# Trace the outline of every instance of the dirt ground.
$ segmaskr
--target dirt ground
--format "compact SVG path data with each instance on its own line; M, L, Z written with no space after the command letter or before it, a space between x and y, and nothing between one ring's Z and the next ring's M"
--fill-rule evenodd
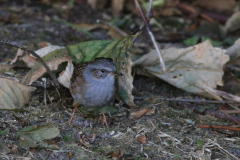
M46 160L63 159L79 160L86 159L152 159L156 160L185 159L237 159L230 155L240 158L240 145L239 132L226 130L202 129L198 127L200 124L218 126L234 126L236 123L219 119L209 115L202 115L194 113L191 109L181 109L176 102L165 101L159 98L173 97L191 99L201 99L201 96L191 94L178 89L159 79L136 75L134 78L134 86L133 95L136 96L135 102L139 109L129 109L126 105L120 106L117 100L115 105L120 107L117 113L111 114L106 114L110 128L106 128L99 119L100 115L94 116L90 114L84 116L84 111L80 107L71 125L67 124L72 112L71 104L72 100L69 90L61 91L67 99L67 105L63 106L53 87L46 89L53 101L44 105L44 89L39 87L33 92L30 102L26 107L19 111L12 111L0 110L0 132L8 128L10 132L0 135L0 142L7 144L11 148L18 144L15 138L15 133L27 125L39 125L54 124L60 131L60 135L51 140L59 146L59 150L33 148L29 150L24 150L19 147L13 153L0 155L1 159L42 159ZM101 10L92 10L90 6L84 1L77 3L70 9L65 9L63 3L45 3L41 1L30 2L24 1L5 0L4 2L0 2L0 40L8 40L19 45L26 46L32 50L36 50L40 48L38 43L47 42L56 45L65 46L90 40L113 39L107 34L108 30L100 29L96 29L92 31L93 37L74 28L64 23L60 23L56 19L64 19L71 23L96 23L96 19L102 19L102 13L111 14L111 9ZM0 45L0 59L1 63L8 63L5 59L13 59L16 53L16 49ZM13 76L19 73L22 78L29 70L21 67L17 67L7 71L2 69L1 74L5 75L10 72ZM153 111L148 115L144 115L138 118L129 119L129 114L143 109L150 109ZM123 29L128 35L141 25L141 18L133 14L134 27ZM88 139L95 134L96 138L88 147L80 142L79 134L80 130ZM152 47L146 31L139 37L138 41L147 45L143 50L148 50ZM217 110L221 104L203 104L191 103L194 105L200 105L211 109L212 110ZM161 45L169 46L169 42L162 42ZM161 33L155 32L156 37L160 37ZM180 42L175 45L183 46Z

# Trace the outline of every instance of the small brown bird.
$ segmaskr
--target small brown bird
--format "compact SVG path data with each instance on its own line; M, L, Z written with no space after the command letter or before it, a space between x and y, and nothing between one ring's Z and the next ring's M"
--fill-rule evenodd
M70 87L70 91L72 96L75 101L84 107L93 107L93 108L97 107L101 107L101 108L112 103L115 99L116 89L116 82L115 75L118 75L117 71L116 73L116 68L114 64L111 59L107 58L98 58L94 60L96 61L82 63L76 66L74 70L71 78ZM104 120L104 122L108 128L108 126L107 121L102 109L102 111ZM69 124L70 124L77 107L76 105L72 116L70 119Z

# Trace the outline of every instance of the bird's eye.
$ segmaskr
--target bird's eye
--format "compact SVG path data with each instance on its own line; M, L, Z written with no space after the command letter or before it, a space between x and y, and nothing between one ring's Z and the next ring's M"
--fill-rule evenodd
M105 73L105 70L103 69L100 70L102 71L100 72Z

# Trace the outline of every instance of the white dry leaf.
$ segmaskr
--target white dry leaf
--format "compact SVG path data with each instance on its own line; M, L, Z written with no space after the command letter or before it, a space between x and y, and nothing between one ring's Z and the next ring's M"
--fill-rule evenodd
M68 64L65 70L60 73L58 79L59 83L66 87L67 88L71 87L70 86L70 81L74 68L73 63L72 65L72 61L71 57L68 61Z
M213 47L209 40L204 42L197 45L186 48L181 49L173 48L162 50L162 54L166 67L167 71L163 72L161 67L159 63L158 55L156 51L152 50L147 54L136 60L132 65L141 67L144 71L158 77L171 84L179 88L189 92L221 100L219 96L209 88L215 89L217 85L222 86L223 84L222 79L223 73L224 75L223 67L229 60L229 56L225 54L226 50L214 47Z
M64 48L66 48L62 46L50 45L49 46L42 48L34 52L37 54L41 57L43 57L49 53L56 50ZM31 55L31 56L35 57L32 55Z

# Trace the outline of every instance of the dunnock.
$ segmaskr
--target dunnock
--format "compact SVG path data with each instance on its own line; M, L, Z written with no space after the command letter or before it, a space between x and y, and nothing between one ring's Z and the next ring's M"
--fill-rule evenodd
M82 63L78 65L75 67L71 78L70 87L70 91L72 96L75 101L84 107L103 107L110 104L115 100L116 88L115 75L117 75L116 68L114 64L111 59L105 58L98 58L94 60L96 61ZM103 114L103 115L105 122L107 126L108 127L104 113ZM71 118L69 123L71 123L72 116ZM75 112L76 107L73 111Z

